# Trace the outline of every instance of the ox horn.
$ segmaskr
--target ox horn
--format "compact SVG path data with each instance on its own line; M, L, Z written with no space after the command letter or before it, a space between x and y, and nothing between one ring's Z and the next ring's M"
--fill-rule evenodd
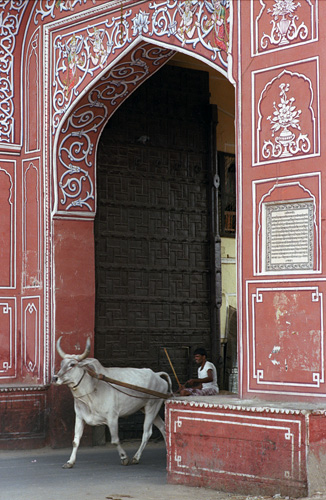
M87 338L86 347L84 353L76 356L66 354L61 347L60 342L61 344L62 335L58 340L56 346L58 354L64 359L66 358L75 357L78 361L82 361L84 359L88 356L90 352L91 342L89 337Z
M60 344L62 337L62 335L57 341L56 348L59 355L64 359L68 357L68 356L62 349L60 345Z
M87 358L90 352L91 344L90 338L88 336L86 343L86 347L84 353L80 355L77 355L76 357L78 361L82 361L83 359Z

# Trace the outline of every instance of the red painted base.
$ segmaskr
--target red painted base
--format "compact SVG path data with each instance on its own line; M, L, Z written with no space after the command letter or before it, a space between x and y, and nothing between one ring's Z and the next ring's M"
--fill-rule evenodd
M207 487L228 492L257 495L280 495L300 497L326 490L326 486L323 473L326 457L326 424L325 411L312 405L283 403L279 404L262 402L241 400L231 396L182 398L166 402L167 445L168 449L168 483Z

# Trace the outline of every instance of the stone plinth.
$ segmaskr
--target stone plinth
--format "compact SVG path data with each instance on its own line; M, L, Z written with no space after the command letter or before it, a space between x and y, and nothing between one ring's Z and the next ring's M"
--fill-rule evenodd
M325 412L321 406L302 403L272 403L250 400L241 400L234 396L182 398L167 401L166 406L166 416L168 459L167 467L169 483L202 486L224 491L256 495L277 495L301 497L326 490L326 483L323 472L326 461L326 423Z

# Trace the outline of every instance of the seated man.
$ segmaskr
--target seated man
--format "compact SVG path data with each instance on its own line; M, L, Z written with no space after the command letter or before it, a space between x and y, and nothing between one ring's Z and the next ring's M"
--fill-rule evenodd
M198 379L191 379L187 381L184 387L180 392L180 396L199 395L215 395L219 393L219 389L217 383L217 372L215 367L213 363L207 361L207 351L203 348L199 348L194 351L194 356L195 362L199 365L198 370Z

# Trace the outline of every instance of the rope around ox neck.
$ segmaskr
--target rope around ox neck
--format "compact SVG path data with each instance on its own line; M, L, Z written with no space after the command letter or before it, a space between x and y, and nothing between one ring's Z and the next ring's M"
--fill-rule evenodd
M167 394L156 391L142 387L131 384L113 379L102 374L98 374L94 371L88 368L87 373L94 378L116 385L140 392L153 396L160 399L169 399L173 394ZM139 397L133 395L127 394L132 397ZM125 393L123 391L119 391ZM117 388L114 389L118 390Z

